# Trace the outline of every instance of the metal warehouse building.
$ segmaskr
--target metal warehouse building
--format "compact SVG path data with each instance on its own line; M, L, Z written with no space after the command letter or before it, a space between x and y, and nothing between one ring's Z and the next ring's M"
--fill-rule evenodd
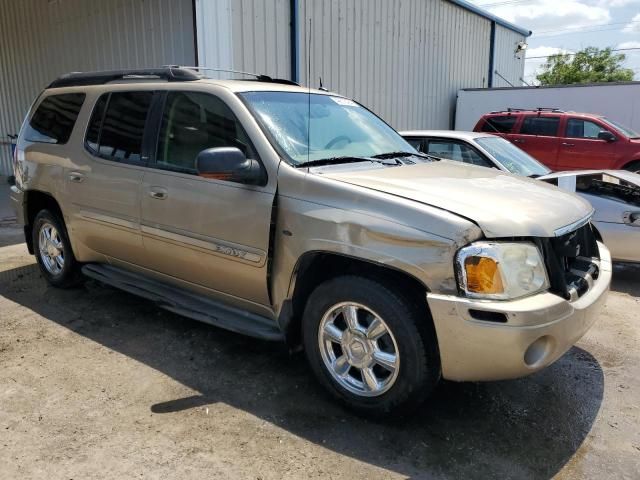
M529 32L493 16L461 0L0 0L0 174L8 174L11 166L8 134L16 133L27 109L40 90L56 77L66 72L168 65L197 65L262 73L318 87L320 77L326 88L361 101L398 129L431 128L451 128L456 94L459 89L521 85L525 59L516 51Z

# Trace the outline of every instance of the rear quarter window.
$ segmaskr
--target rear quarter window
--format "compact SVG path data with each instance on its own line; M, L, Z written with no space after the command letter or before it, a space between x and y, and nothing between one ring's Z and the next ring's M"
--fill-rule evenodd
M24 137L26 141L35 142L57 144L65 144L68 140L72 132L85 97L85 93L70 93L66 94L52 95L46 97L39 105L26 126Z
M486 117L482 126L481 131L489 133L511 133L516 122L517 118L514 116L494 116L492 117Z

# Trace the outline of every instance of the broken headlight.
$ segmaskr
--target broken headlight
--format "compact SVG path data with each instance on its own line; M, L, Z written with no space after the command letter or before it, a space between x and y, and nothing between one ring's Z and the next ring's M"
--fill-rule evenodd
M459 288L467 296L472 298L493 299L515 299L536 293L549 288L549 283L544 262L539 250L534 244L525 242L477 242L461 249L458 253L456 260Z

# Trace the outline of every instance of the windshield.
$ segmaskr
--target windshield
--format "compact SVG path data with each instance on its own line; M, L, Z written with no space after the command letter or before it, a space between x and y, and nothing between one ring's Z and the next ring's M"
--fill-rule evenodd
M483 148L511 173L518 175L531 177L545 175L551 172L551 170L517 147L505 139L498 137L481 137L475 139L475 142Z
M628 127L626 127L610 119L602 117L601 120L613 127L622 133L626 136L630 138L640 138L640 134Z
M398 133L369 111L351 100L335 96L294 92L247 92L240 94L278 148L294 166L309 161L346 157L370 157L392 152L403 152L418 153Z

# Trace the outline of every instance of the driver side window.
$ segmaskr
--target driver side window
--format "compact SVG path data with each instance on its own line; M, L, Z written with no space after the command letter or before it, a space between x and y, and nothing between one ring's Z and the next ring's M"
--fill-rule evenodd
M573 138L577 138L598 139L599 132L605 129L592 122L585 120L572 118L568 120L566 130L566 137Z
M200 152L208 148L221 147L237 147L249 158L257 158L246 133L237 119L226 104L219 99L209 94L196 92L176 91L168 93L164 107L156 157L156 164L157 168L196 174L196 158Z

